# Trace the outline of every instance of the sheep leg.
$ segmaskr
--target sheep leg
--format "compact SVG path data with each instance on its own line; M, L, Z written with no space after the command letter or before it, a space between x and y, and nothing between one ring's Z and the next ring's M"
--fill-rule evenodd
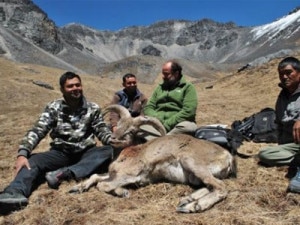
M93 174L92 176L83 182L80 183L72 187L69 191L69 193L81 193L87 191L93 186L94 186L98 183L106 179L108 179L109 175L105 175Z
M96 187L98 190L104 192L109 193L116 196L121 197L129 197L129 191L125 188L122 187L127 185L125 184L130 184L131 182L120 183L119 180L115 179L117 180L106 180L98 183Z
M201 198L208 194L209 194L210 191L206 188L202 188L198 190L189 195L185 196L186 197L181 198L180 202L179 202L177 207L183 207L188 204L192 202L196 201L196 200Z
M181 158L180 162L183 168L187 171L191 173L201 181L202 181L206 188L203 188L193 193L188 196L183 198L179 203L177 209L178 212L182 212L186 213L193 212L203 211L209 208L226 197L227 193L224 182L214 177L210 170L207 169L207 165L199 165L193 160L187 156Z
M194 198L194 200L188 203L184 204L179 204L176 209L177 212L187 213L191 213L200 212L204 211L210 208L217 203L226 198L227 194L227 191L221 190L215 190L203 196L202 193L200 193L201 198L197 199L196 197L198 193L197 192L203 192L201 189L191 194L195 197Z

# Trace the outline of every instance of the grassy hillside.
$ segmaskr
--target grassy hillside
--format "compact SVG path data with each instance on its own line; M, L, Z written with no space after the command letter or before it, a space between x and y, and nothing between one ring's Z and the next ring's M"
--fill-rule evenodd
M300 200L300 195L285 192L288 182L285 176L288 167L272 168L259 167L255 158L244 159L238 158L238 178L225 180L229 193L228 198L203 213L191 214L180 214L175 212L175 208L181 196L192 191L191 187L164 183L151 185L131 191L131 197L123 199L99 192L94 188L84 194L67 194L68 191L76 182L63 183L59 190L53 190L48 188L47 184L43 184L32 195L29 200L29 204L24 210L15 212L6 216L0 216L0 224L29 224L33 225L42 224L60 225L75 224L89 225L94 224L150 225L159 224L169 225L180 224L246 224L250 225L263 224L281 225L286 224L300 224L299 212ZM0 95L0 141L1 145L0 164L0 190L6 187L14 175L14 166L19 140L31 126L46 104L53 99L61 97L58 84L58 79L65 71L33 65L19 64L0 58L0 81L2 88ZM278 62L282 59L276 59L263 66L236 73L218 75L221 79L207 83L194 82L198 92L199 102L197 114L197 122L199 126L214 123L220 123L230 125L234 120L241 119L254 113L265 107L273 107L279 90L277 86L278 78L276 69ZM121 80L117 80L82 74L85 95L89 100L94 101L103 107L109 103L114 91L121 89ZM265 144L257 144L246 141L240 148L241 152L252 155L256 154ZM161 80L158 76L154 85L139 84L139 88L149 97L155 85ZM41 81L53 86L55 90L50 90L33 84L33 81ZM41 142L35 152L48 150L48 138ZM205 88L213 84L212 90Z

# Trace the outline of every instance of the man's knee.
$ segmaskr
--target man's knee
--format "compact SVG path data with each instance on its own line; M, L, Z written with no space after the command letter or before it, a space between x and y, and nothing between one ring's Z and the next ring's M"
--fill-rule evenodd
M276 146L272 147L267 147L261 150L258 154L259 161L263 164L267 165L268 166L278 166L289 165L294 156L295 155L290 153L290 152L280 148L280 146Z
M196 123L188 121L184 121L179 123L169 132L168 131L168 135L175 134L181 134L179 133L189 134L193 135L195 132L197 128L197 127Z
M269 161L270 160L269 157L269 149L263 149L261 150L260 150L257 156L258 156L258 158L260 161L265 163Z
M110 145L105 145L103 146L97 146L92 149L92 151L97 153L104 154L108 154L108 155L113 153L113 147Z

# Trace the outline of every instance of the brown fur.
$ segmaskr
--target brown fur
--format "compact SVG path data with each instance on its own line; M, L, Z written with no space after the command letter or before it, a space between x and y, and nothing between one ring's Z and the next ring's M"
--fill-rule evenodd
M87 190L93 185L97 184L97 189L121 197L129 197L129 192L125 187L132 184L141 186L162 181L187 184L199 187L195 192L181 199L177 207L177 211L186 213L203 211L211 207L216 203L227 197L227 191L225 185L221 179L229 177L230 174L235 172L235 159L228 151L213 143L203 140L197 139L192 136L181 134L175 135L168 135L154 139L146 143L135 146L128 147L122 151L116 160L109 166L109 176L94 175L84 183L74 186L71 191L82 192Z

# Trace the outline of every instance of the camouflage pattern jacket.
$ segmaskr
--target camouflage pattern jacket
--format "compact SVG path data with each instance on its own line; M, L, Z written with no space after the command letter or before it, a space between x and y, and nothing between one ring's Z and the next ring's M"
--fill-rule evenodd
M52 140L51 145L52 148L58 150L68 153L77 153L82 152L96 145L95 136L104 144L109 144L110 140L111 132L104 121L99 107L96 103L89 102L83 97L82 105L74 113L66 103L64 99L59 99L52 102L48 103L44 111L36 122L32 129L30 129L21 141L18 152L18 156L22 155L28 157L41 140L50 132L50 136Z

